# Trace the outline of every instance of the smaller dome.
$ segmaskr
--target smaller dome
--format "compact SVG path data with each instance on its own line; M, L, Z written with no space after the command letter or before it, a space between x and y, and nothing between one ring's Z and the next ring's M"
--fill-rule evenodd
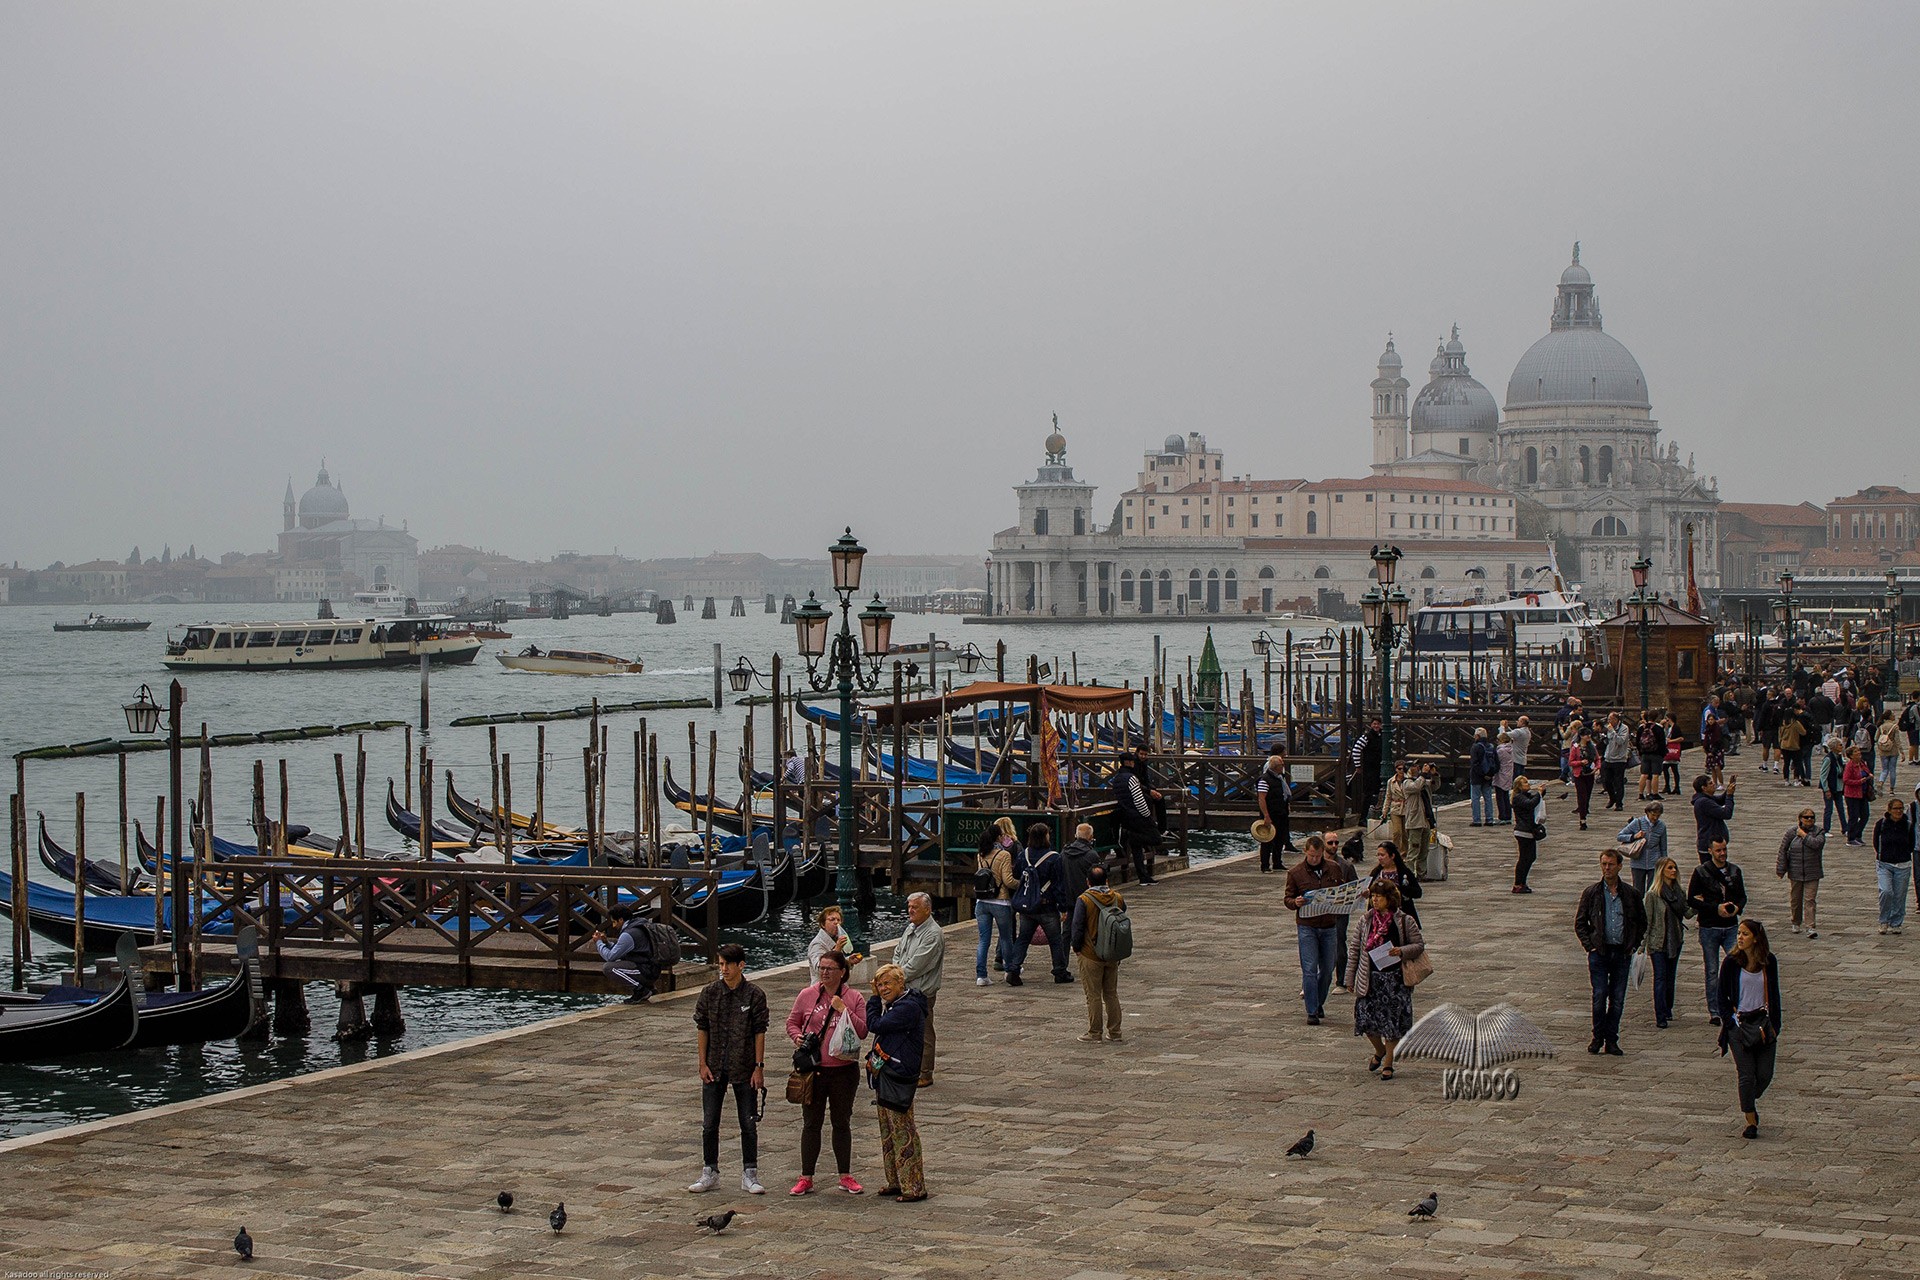
M1393 340L1389 337L1385 350L1380 358L1378 365L1383 372L1389 369L1397 370L1403 368L1403 362L1395 347Z
M1057 456L1064 454L1066 449L1066 439L1063 434L1056 430L1047 437L1045 443L1046 452L1050 455Z
M1184 438L1177 434L1170 434L1163 443L1162 453L1169 454L1184 455L1186 448Z
M1563 285L1589 285L1593 282L1590 273L1576 261L1568 266L1563 272L1559 282Z

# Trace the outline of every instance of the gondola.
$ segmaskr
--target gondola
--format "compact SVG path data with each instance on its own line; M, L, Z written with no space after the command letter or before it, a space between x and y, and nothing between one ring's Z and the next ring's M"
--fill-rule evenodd
M0 1062L36 1062L78 1054L109 1051L127 1046L137 1035L140 1020L131 978L135 970L127 970L111 992L99 1000L84 1004L0 1004Z
M817 843L813 846L811 859L796 868L796 884L793 899L804 905L821 896L826 892L831 882L833 869L824 851L824 845Z
M663 759L662 789L669 802L692 818L697 823L703 822L711 811L714 829L736 835L744 835L746 826L737 805L722 803L715 804L707 795L695 795L677 785L673 777L671 762ZM771 829L773 818L772 814L756 812L752 815L756 828Z
M246 1030L252 1019L251 985L257 966L255 959L244 960L241 972L218 986L190 992L146 992L141 996L137 1029L125 1048L136 1049L234 1039ZM33 1004L12 1004L6 1011L56 1006L85 1007L101 1002L101 994L69 986L57 986ZM5 1014L0 1012L0 1028L5 1026Z
M86 887L89 893L124 896L140 887L142 877L136 869L129 868L130 885L123 882L117 868L89 858L85 868ZM77 857L56 844L47 831L44 813L36 811L39 819L38 854L44 866L55 875L71 884L75 881Z
M386 806L386 816L390 826L404 837L420 842L421 820L417 815L401 807L396 795L393 782L390 777ZM479 847L479 833L471 829L464 832L448 827L437 821L433 825L433 845L436 850L470 850Z
M448 813L456 820L483 835L492 836L499 828L499 821L495 814L485 808L466 799L455 790L451 770L446 774L446 801ZM567 829L548 822L538 836L542 842L561 843L584 839L584 833L576 829ZM506 820L518 835L534 834L535 822L532 816L514 813L507 816Z
M765 913L766 899L757 868L721 872L719 879L719 921L722 928L739 928L758 922ZM704 883L688 881L688 887L675 894L676 910L697 925L704 925L708 889Z
M88 952L113 952L123 935L142 945L154 942L155 894L120 895L87 895L83 947ZM74 902L71 894L30 879L27 883L28 926L33 932L63 946L71 946L74 936ZM230 937L234 927L229 913L212 898L201 899L209 913L201 927L204 935ZM11 916L13 904L13 877L0 871L0 915ZM172 922L172 903L170 895L160 895L160 914L165 921ZM295 912L292 907L282 908L290 919Z

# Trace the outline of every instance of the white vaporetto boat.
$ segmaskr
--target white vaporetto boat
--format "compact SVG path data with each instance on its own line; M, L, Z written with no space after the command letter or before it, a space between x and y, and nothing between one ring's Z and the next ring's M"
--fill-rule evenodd
M400 591L392 588L380 588L370 591L353 592L354 610L364 616L381 617L395 617L406 616L411 612L414 601Z
M519 654L498 653L498 662L510 669L546 674L589 676L617 674L638 674L644 670L641 660L628 660L604 653L561 649L543 650L531 645Z
M1586 603L1568 591L1542 590L1491 602L1436 603L1422 607L1415 617L1411 639L1413 651L1425 655L1463 655L1501 651L1511 643L1522 648L1569 647L1575 652L1584 652L1599 642L1599 624Z
M165 665L174 669L342 669L415 665L423 658L438 664L471 664L484 643L470 632L455 633L456 622L446 615L409 618L315 621L193 624L168 637Z

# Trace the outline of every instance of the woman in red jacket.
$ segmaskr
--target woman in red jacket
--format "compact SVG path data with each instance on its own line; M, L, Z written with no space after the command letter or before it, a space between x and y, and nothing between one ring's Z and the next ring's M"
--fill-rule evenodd
M1842 776L1842 788L1846 811L1845 833L1847 846L1861 847L1871 798L1872 770L1865 762L1860 747L1855 746L1847 748L1845 765Z

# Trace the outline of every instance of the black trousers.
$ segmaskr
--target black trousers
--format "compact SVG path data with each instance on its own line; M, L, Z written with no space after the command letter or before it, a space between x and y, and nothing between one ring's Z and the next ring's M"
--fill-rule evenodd
M824 1067L815 1075L813 1101L802 1107L803 1127L800 1146L802 1175L809 1177L814 1175L821 1149L823 1126L831 1109L832 1145L838 1173L844 1175L850 1174L852 1140L850 1122L851 1110L858 1091L860 1068L855 1062L843 1066Z
M1518 856L1515 872L1515 885L1526 887L1528 875L1537 858L1537 840L1517 836Z
M750 1082L733 1082L730 1086L724 1079L702 1084L703 1104L702 1152L704 1167L717 1168L719 1161L719 1133L725 1097L729 1088L733 1091L740 1130L743 1167L751 1168L757 1167L757 1122L755 1118L755 1091Z
M1152 879L1152 858L1158 847L1158 833L1151 836L1124 828L1120 832L1122 845L1130 852L1136 880L1144 882Z
M1623 810L1625 785L1629 765L1627 761L1603 761L1603 780L1610 807L1617 810Z
M1742 1046L1737 1033L1729 1034L1729 1046L1737 1071L1740 1107L1743 1112L1752 1113L1757 1112L1757 1100L1768 1088L1774 1075L1778 1037L1770 1034L1765 1044L1756 1049L1748 1050Z
M1260 847L1261 869L1284 869L1281 853L1291 849L1290 812L1283 810L1272 819L1275 830L1274 840L1262 843Z

